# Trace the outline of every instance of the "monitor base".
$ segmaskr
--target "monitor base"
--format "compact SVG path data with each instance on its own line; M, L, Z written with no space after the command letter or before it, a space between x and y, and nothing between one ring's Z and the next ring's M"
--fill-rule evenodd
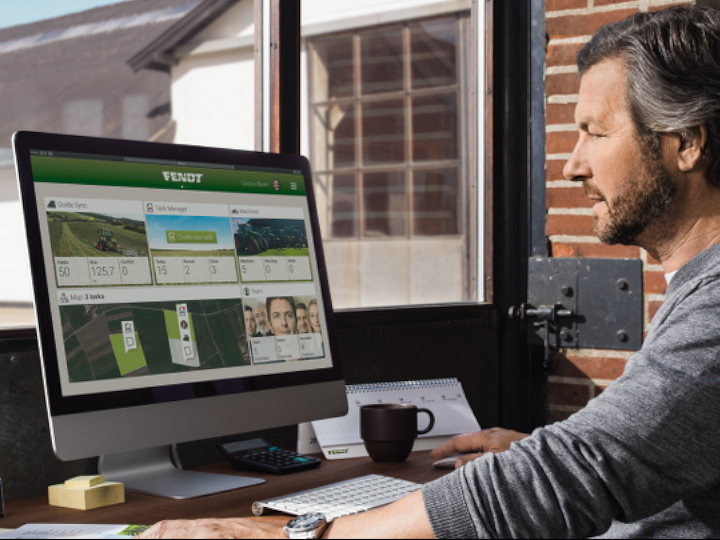
M175 456L178 463L175 447L165 446L156 448L101 456L99 464L99 473L105 476L107 481L122 482L127 490L157 496L175 499L190 499L265 483L264 479L237 476L203 473L179 469L172 462L171 455Z

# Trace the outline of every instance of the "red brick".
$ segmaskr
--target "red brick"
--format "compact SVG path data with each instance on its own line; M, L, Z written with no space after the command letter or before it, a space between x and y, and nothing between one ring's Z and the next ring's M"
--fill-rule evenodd
M653 322L652 321L657 313L657 312L663 304L665 302L659 301L651 301L649 302L648 303L648 313L650 322Z
M658 261L648 253L647 254L647 264L655 265L659 265L662 264Z
M547 386L547 403L550 405L567 405L584 407L590 399L589 394L589 387L585 385L549 382Z
M547 216L547 236L563 235L578 236L592 236L594 233L594 216L572 215L562 215L552 214Z
M643 277L644 279L644 292L647 294L664 294L667 288L667 284L663 272L645 272Z
M566 162L565 160L548 160L546 163L546 177L547 181L561 180L565 180L565 179L562 173L563 168Z
M552 256L561 257L577 257L600 258L639 258L640 251L638 247L632 246L624 246L620 245L610 246L604 244L570 243L553 243L551 247L552 249Z
M574 113L576 105L575 103L571 103L567 104L548 104L546 108L546 125L561 124L574 124L575 120L574 117Z
M550 154L558 154L571 153L576 145L579 136L577 132L573 131L571 132L552 132L547 134L546 143L546 151Z
M546 64L548 67L557 66L574 66L576 62L577 53L583 48L584 44L564 44L562 45L550 45L547 47Z
M571 73L567 74L558 74L548 75L546 78L546 95L557 95L576 94L579 92L580 78L577 73Z
M669 5L663 5L661 6L656 6L648 7L648 11L651 12L659 11L667 8L671 6ZM695 2L679 2L672 5L677 5L689 7L695 5Z
M557 358L553 369L552 374L557 376L581 378L615 380L623 373L626 363L625 359L611 356L599 358L578 357L569 355L566 357L561 357Z
M607 387L606 385L595 385L594 388L594 397L598 397Z
M588 0L546 0L546 12L553 11L569 9L573 9L584 8L588 6Z
M547 423L550 424L557 422L564 421L573 414L574 412L553 410L552 409L548 411Z
M551 39L560 38L592 35L606 23L620 21L637 12L637 9L622 9L613 11L597 13L586 15L571 15L563 17L548 18L546 21L546 30Z
M586 196L584 190L579 187L577 188L551 188L546 191L546 200L548 208L592 208L594 202Z
M594 5L597 6L602 6L611 5L619 3L627 2L627 0L594 0Z

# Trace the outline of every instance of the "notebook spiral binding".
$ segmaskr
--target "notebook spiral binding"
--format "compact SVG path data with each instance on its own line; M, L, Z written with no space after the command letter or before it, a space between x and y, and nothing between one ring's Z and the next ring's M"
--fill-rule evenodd
M416 380L366 384L346 385L346 394L360 394L370 392L386 391L409 390L456 386L460 384L457 378L437 378L439 379Z

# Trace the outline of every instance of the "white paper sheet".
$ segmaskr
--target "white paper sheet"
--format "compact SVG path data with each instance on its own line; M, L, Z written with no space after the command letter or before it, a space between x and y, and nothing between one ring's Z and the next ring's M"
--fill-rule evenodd
M457 379L439 379L441 380L414 381L348 386L347 391L349 413L343 417L311 422L318 440L322 448L362 444L360 429L360 407L369 404L396 403L410 404L431 410L435 416L435 426L429 433L420 436L421 439L455 435L468 432L479 431L480 427L470 407L461 385ZM418 426L421 431L428 425L427 414L418 414Z
M124 525L97 525L63 524L27 524L20 528L0 535L0 539L10 538L17 539L122 539L126 540L139 534L149 527Z

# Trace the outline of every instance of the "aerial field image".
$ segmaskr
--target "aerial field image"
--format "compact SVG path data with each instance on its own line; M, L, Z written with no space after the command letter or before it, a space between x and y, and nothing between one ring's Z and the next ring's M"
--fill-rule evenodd
M174 302L68 306L60 307L69 379L73 382L85 382L243 366L251 364L245 328L241 300L225 300L193 301L183 303ZM183 342L177 306L186 306L189 328L187 341ZM191 344L193 353L190 359L183 358L179 347Z

